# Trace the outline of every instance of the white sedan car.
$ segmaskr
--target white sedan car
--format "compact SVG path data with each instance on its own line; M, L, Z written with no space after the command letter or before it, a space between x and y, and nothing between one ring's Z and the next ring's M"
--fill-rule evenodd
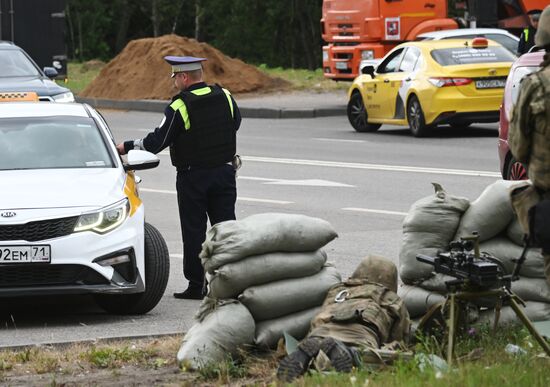
M157 305L165 290L169 273L169 258L167 246L160 233L151 225L144 222L144 207L139 195L133 170L153 168L160 162L155 155L142 151L131 151L126 163L118 156L110 130L101 116L90 106L83 104L55 104L40 102L0 103L0 297L92 293L100 306L110 313L125 314L146 313Z

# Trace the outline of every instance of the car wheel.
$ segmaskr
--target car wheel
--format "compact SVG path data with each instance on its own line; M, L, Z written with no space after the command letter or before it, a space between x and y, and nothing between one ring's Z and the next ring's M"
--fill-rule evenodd
M428 135L430 131L431 127L426 125L424 115L419 101L417 97L414 95L410 97L407 107L407 117L411 133L416 137L422 137Z
M528 178L526 169L524 165L516 160L512 155L510 159L507 164L503 178L506 180L525 180Z
M381 126L381 124L368 124L368 114L365 107L360 92L354 92L351 97L348 103L347 108L347 115L350 123L354 129L358 132L373 132L378 130Z
M117 295L101 294L95 295L95 299L99 306L110 313L117 314L144 314L148 312L156 306L162 297L167 285L170 269L169 252L165 240L157 229L146 222L144 226L145 238L145 249L144 253L145 265L145 279L146 285L145 292L141 293L124 295Z

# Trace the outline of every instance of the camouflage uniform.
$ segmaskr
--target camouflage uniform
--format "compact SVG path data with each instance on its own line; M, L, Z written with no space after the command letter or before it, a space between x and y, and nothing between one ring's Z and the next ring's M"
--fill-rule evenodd
M334 286L330 289L320 312L312 321L309 336L332 337L339 340L348 345L357 347L380 348L383 344L395 341L407 341L408 337L410 324L408 312L403 302L395 292L382 285L357 278L351 278L346 281ZM338 302L337 296L348 293L345 297L339 297L344 301Z
M547 52L541 65L542 69L526 77L522 82L517 102L514 107L510 123L508 140L511 151L516 160L525 164L532 184L527 183L512 191L511 197L513 206L525 233L529 232L528 210L544 198L550 199L550 55L548 51L550 47L550 7L546 7L541 16L535 42L540 47L546 47ZM545 262L545 276L550 284L550 251L543 251Z
M299 345L297 350L282 360L277 373L278 378L289 382L306 371L313 358L317 366L328 363L339 372L349 372L353 365L360 365L360 352L367 353L380 348L386 343L408 341L410 326L409 314L403 302L396 293L397 289L397 268L392 262L384 258L371 255L365 258L348 280L334 286L330 289L320 311L312 321L310 333ZM364 356L362 361L369 361Z

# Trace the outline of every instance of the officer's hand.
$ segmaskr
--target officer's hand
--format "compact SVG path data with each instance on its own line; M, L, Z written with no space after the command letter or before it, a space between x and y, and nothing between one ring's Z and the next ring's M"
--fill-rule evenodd
M126 153L124 143L120 143L116 145L117 150L120 155L125 155Z

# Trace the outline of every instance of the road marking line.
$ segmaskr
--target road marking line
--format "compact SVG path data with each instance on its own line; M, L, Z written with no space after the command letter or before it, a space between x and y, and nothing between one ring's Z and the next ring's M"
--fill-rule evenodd
M171 258L183 259L183 254L171 254L169 255L170 257Z
M392 165L371 164L361 163L339 162L316 160L293 159L247 156L241 156L244 161L271 163L283 164L300 165L323 167L329 167L385 171L427 173L434 174L461 175L466 176L491 177L501 177L500 173L496 172L452 169L402 166Z
M313 140L321 141L338 142L360 143L363 143L367 141L363 140L355 140L343 139L325 138L313 138Z
M342 210L351 211L364 212L382 214L391 215L404 216L405 216L409 213L393 211L381 210L371 209L359 208L355 208L351 207L353 208L342 208Z
M304 186L327 187L343 187L347 188L350 187L354 188L355 186L347 184L324 180L318 179L293 180L287 179L275 179L255 177L239 176L238 175L238 179L246 180L261 181L266 182L262 184L276 185L299 186Z
M294 202L289 201L285 201L266 199L262 199L245 197L237 196L237 201L256 202L262 203L279 204L283 205L286 204L293 204ZM159 193L170 194L177 195L177 192L172 190L164 190L144 188L140 188L139 190L144 192Z

